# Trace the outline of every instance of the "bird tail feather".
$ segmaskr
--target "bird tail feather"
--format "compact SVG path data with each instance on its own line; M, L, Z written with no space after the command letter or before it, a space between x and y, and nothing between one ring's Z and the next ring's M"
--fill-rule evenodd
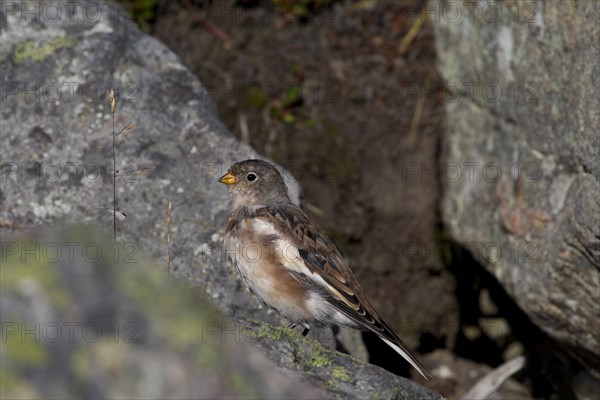
M392 342L391 340L384 337L380 336L381 339L399 354L411 365L428 381L431 377L431 376L425 369L407 350L403 348L403 346L397 343Z

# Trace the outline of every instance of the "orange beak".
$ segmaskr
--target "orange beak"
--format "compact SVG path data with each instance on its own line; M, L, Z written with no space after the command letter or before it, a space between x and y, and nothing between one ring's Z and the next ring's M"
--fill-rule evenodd
M231 185L237 183L237 181L235 177L229 171L219 179L219 182L224 184L227 185Z

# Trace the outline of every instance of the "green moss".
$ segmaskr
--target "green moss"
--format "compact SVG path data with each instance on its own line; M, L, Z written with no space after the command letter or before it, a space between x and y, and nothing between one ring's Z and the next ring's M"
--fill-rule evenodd
M317 11L331 5L333 0L270 0L273 4L283 9L288 16L287 18L293 17L300 20L304 20Z
M195 362L196 366L200 369L204 369L211 370L220 367L224 366L224 358L225 356L222 349L213 342L202 342L197 344L194 348L196 352Z
M41 367L46 365L49 357L46 348L39 342L41 333L37 332L35 325L23 323L19 321L10 326L16 327L16 331L3 334L3 339L0 345L1 353L9 359L11 365L18 367Z
M5 399L33 399L42 398L41 394L37 392L32 383L14 373L14 368L7 369L6 367L0 366L0 398Z
M10 292L15 290L19 284L30 280L38 284L53 306L60 310L67 308L71 302L68 290L62 285L62 280L55 263L49 262L58 257L55 254L56 247L37 242L20 241L9 243L6 248L9 253L3 255L3 263L0 275L0 290Z
M157 6L157 0L137 0L125 2L122 0L120 1L124 4L128 10L132 19L137 23L141 30L145 31L149 31L150 23L154 20L156 15L155 11Z
M246 102L248 106L261 109L266 103L267 101L267 95L263 89L257 84L256 85L252 85L248 87L246 94Z
M229 370L225 380L230 388L231 387L242 398L253 399L257 399L261 397L256 390L255 385L247 380L239 371L233 370Z
M291 85L286 87L282 96L281 100L284 107L290 107L298 104L301 100L301 92L300 88L296 85Z
M194 289L188 287L168 276L165 269L152 266L145 267L143 271L135 265L117 269L118 278L116 279L123 292L127 293L139 306L143 310L144 314L153 316L152 326L173 350L179 353L189 353L199 369L208 369L223 368L225 360L220 344L222 324L214 311L207 304L206 300L200 297ZM199 307L192 307L195 303Z
M265 338L271 340L283 340L292 347L292 352L294 359L292 365L297 368L301 368L303 374L313 375L325 380L324 385L328 387L334 388L343 383L353 382L352 373L347 367L338 364L338 362L344 362L344 364L356 367L357 363L355 359L348 355L340 354L335 351L322 347L320 343L312 339L301 336L299 332L287 328L275 326L258 321L252 320L246 326L244 330L244 335L251 339ZM340 361L340 358L346 359Z
M70 361L70 367L72 372L76 377L80 379L84 379L88 377L90 369L92 363L90 359L90 355L88 349L81 347L76 350L72 355Z
M283 116L283 121L287 124L291 124L295 122L296 118L293 114L289 113L285 113Z
M304 121L306 127L312 129L316 128L317 126L317 122L315 119L309 118Z
M189 304L202 303L202 299L196 298L185 301L191 296L189 289L184 287L174 288L180 285L167 276L165 271L152 266L150 266L142 274L138 267L125 267L117 273L121 276L117 280L123 291L133 298L148 315L153 315L161 321L160 327L167 341L178 350L184 350L187 346L198 343L198 334L203 328L203 322L209 320L209 313L202 309L189 308Z
M332 369L331 373L333 377L341 381L346 382L350 382L351 380L350 374L348 370L345 367L341 366L336 366Z
M281 117L282 113L282 108L279 106L272 106L269 111L272 118L277 119Z
M2 383L1 387L0 392L3 398L18 385L18 378L12 373L5 368L0 365L0 382Z
M316 367L322 367L331 364L331 360L328 354L326 354L320 346L318 347L315 346L315 350L312 354L311 356L310 365Z
M243 334L247 337L256 339L261 338L267 338L274 341L279 340L284 336L292 336L296 332L290 329L283 327L279 327L258 321L253 320L248 322L253 322L258 325L258 329L255 330L248 326L243 327Z
M15 50L13 58L15 63L20 63L30 59L33 61L43 61L49 56L55 53L56 50L64 48L70 48L75 46L77 42L72 38L65 38L61 37L59 38L52 39L38 45L32 40L28 40L22 43L18 44Z

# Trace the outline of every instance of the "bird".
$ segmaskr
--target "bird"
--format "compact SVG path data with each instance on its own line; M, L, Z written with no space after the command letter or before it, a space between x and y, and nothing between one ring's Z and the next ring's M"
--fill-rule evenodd
M303 326L303 336L308 333L311 325L340 325L374 333L401 356L427 380L432 376L409 351L398 336L383 320L372 306L347 263L336 246L323 229L300 208L290 200L284 178L273 165L263 160L251 159L234 163L218 181L227 185L231 201L231 208L224 236L224 248L235 267L241 279L262 304L276 311L291 322L290 327Z

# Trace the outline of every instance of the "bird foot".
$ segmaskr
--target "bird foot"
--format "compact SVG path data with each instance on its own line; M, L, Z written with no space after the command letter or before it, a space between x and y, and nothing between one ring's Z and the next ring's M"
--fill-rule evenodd
M303 323L300 323L304 328L301 334L301 335L305 337L309 332L310 331L310 327L307 325ZM288 325L288 328L293 329L295 329L298 325L299 323L297 322L293 322Z

